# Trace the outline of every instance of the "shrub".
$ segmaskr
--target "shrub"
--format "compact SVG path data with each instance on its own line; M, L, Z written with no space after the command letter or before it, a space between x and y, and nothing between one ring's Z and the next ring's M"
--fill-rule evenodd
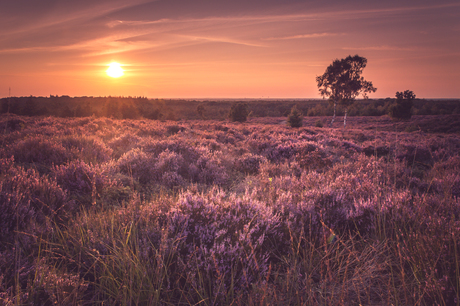
M396 119L400 119L407 120L411 118L411 110L413 105L413 101L415 98L415 94L411 91L407 90L403 92L397 92L396 95L397 98L394 104L391 105L389 109L389 114L391 118Z
M60 139L62 146L68 150L71 154L73 158L77 158L82 160L86 162L95 162L93 163L107 162L111 157L112 153L112 149L107 147L101 140L95 137L81 136L73 136L67 136Z
M197 160L196 165L199 171L198 175L197 182L205 184L212 184L223 185L228 182L228 175L225 167L221 163L219 159L214 154L208 153L204 154Z
M303 119L303 115L300 110L298 110L296 105L294 106L293 106L289 115L288 114L287 122L288 126L295 128L303 126L302 125Z
M261 276L265 276L269 269L268 262L273 251L285 242L277 231L280 221L265 204L246 197L242 199L231 197L227 200L225 194L218 190L212 190L206 195L198 196L188 192L181 195L177 204L168 214L170 221L169 231L172 239L184 241L180 251L182 258L181 263L190 276L197 278L201 275L220 275L219 279L214 279L215 283L210 282L211 290L218 290L222 285L228 288L232 285L239 289L247 288L252 282Z
M81 160L69 162L68 164L55 167L53 171L53 174L56 181L63 189L68 191L70 197L78 202L78 203L88 207L96 203L96 199L100 198L104 188L108 188L112 183L105 175L103 175L100 167L95 165L91 166L82 161Z
M108 144L108 145L113 151L113 157L117 159L119 158L125 153L136 147L138 142L142 139L135 134L125 133L118 137L111 140Z
M201 103L197 106L196 110L199 115L202 120L206 118L205 112L206 112L204 105Z
M252 175L258 173L260 168L260 165L265 162L267 162L265 158L259 155L256 155L249 153L246 154L236 159L234 163L234 167L237 171Z
M177 125L171 125L166 127L166 135L170 136L173 135L177 134L177 133L185 131L185 128Z
M232 104L229 114L229 119L234 122L236 121L239 122L245 122L247 119L249 112L247 103L239 102Z
M32 164L41 172L48 172L52 165L59 165L64 163L71 159L72 154L60 144L48 139L43 136L35 136L18 142L12 145L8 151L10 156L14 156L14 161L25 164Z
M15 231L21 231L25 230L31 233L43 232L51 228L52 221L60 223L66 221L68 214L72 213L74 207L72 202L68 200L67 195L55 182L50 180L46 177L40 177L38 173L33 169L24 170L23 168L14 166L14 158L8 159L0 159L0 176L2 179L0 182L0 238L7 239Z
M323 121L320 119L318 119L315 123L315 127L317 127L322 128L323 126Z
M155 179L154 175L155 171L154 164L156 159L150 154L146 153L140 149L136 148L124 154L117 162L117 167L119 171L123 174L128 176L136 180L142 184L146 184L150 182Z

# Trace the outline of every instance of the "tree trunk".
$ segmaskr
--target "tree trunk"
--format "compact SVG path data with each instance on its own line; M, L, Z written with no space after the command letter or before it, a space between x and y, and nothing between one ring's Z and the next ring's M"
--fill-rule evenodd
M346 128L347 113L347 109L345 109L344 122L344 128Z
M334 102L334 108L333 117L330 124L331 128L333 123L334 123L336 116L336 106L337 104L335 100Z

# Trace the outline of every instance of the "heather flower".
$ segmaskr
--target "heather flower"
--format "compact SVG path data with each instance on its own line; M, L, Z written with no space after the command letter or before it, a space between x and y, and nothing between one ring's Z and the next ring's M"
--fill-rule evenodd
M108 148L102 141L94 137L80 136L73 136L65 136L58 140L64 148L71 152L73 158L78 158L86 162L99 163L105 162L110 160L112 153L112 149Z
M141 138L134 134L126 133L113 139L109 141L108 145L113 151L113 157L116 159L120 158L123 154L127 152L136 147L139 142Z
M124 154L116 163L118 168L121 173L137 180L142 184L146 184L150 182L155 179L155 163L156 159L150 154L146 153L140 149L136 148Z
M78 160L79 161L72 161L65 165L57 166L53 169L53 176L58 184L65 190L69 191L69 196L80 204L87 206L96 204L96 200L99 200L101 196L108 188L116 187L118 183L108 178L101 167L97 165L89 165L82 161Z
M225 284L229 287L232 277L235 281L235 286L243 288L268 271L268 263L274 247L283 244L278 232L279 220L268 207L261 203L256 202L247 197L242 199L231 197L226 201L226 195L221 190L214 190L206 195L195 195L188 193L182 194L176 206L169 212L170 225L169 232L175 237L184 241L184 264L190 263L186 267L187 271L202 270L203 273L213 273L218 274L225 278Z
M10 238L10 234L17 230L21 231L26 230L39 232L48 230L53 221L62 223L66 221L69 215L73 212L74 206L72 201L69 201L67 193L60 188L57 183L45 177L40 177L38 173L32 169L25 170L20 167L13 166L14 158L9 159L0 159L0 177L2 177L0 184L0 218L2 223L0 227L0 235L3 239Z
M248 153L238 158L234 161L234 166L236 170L242 172L246 174L256 174L259 172L260 166L263 163L267 160L263 157L258 155L254 155L250 153Z
M53 165L59 165L64 163L72 158L72 154L68 151L60 144L42 136L35 136L20 141L12 145L7 150L9 156L14 156L15 162L27 165L33 164L40 170L46 172Z

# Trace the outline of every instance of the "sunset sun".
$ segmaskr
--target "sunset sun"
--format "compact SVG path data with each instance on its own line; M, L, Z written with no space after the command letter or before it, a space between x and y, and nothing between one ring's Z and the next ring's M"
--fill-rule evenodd
M109 67L106 71L107 75L113 78L118 78L124 75L124 70L122 69L120 64L115 62L112 62L109 66Z

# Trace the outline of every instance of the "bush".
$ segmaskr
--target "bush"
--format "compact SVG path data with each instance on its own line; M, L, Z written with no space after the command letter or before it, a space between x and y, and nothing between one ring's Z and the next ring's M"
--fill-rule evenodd
M19 231L26 231L34 233L46 231L50 229L53 222L61 223L67 220L67 216L73 212L74 209L72 201L68 201L67 193L60 188L56 182L48 179L48 177L42 177L33 169L26 170L21 167L15 167L13 158L7 159L0 159L0 176L3 179L0 183L0 238L5 239L12 238Z
M32 165L41 172L48 172L52 165L60 165L72 159L72 154L62 146L64 145L48 139L44 136L35 136L20 141L12 145L8 150L9 156L14 156L15 163L20 163L30 167Z
M293 106L289 115L288 116L287 123L289 126L294 128L303 126L302 125L303 119L303 114L298 110L296 105L294 106Z
M155 157L151 154L145 153L142 149L136 148L122 155L122 157L117 161L116 166L117 169L121 174L126 175L137 181L141 184L147 184L156 179L154 175L155 171Z
M74 200L79 204L88 208L92 205L96 204L96 200L100 198L103 192L103 189L110 187L114 183L105 175L103 175L100 166L96 165L89 165L79 159L75 161L72 161L64 165L54 167L52 175L53 174L55 180L62 189L68 192L69 197Z
M232 105L229 114L229 119L234 122L236 121L241 122L245 122L247 119L249 113L247 104L242 102L237 102Z
M241 199L233 196L228 197L224 192L214 189L206 195L196 195L188 192L181 194L178 201L168 214L170 239L181 241L179 252L182 258L178 260L178 264L193 277L201 275L220 275L221 277L213 279L209 284L213 287L209 289L216 292L220 286L233 286L238 289L245 288L262 275L263 277L267 275L273 248L277 249L286 242L277 230L281 222L265 204L246 196Z
M315 123L315 127L317 127L322 128L323 126L323 121L320 119L318 119Z
M263 157L259 155L256 155L251 153L247 153L242 156L237 158L234 163L234 166L235 170L243 173L253 175L259 173L260 167L262 163L266 162L266 158Z
M166 127L166 135L169 136L177 134L177 133L185 131L185 128L177 125L171 125Z
M204 106L202 103L198 105L196 109L197 112L202 120L206 118L205 113L206 111Z
M397 99L394 104L391 105L389 109L389 114L391 118L396 119L400 119L407 120L411 118L411 110L413 105L413 101L415 98L415 94L411 91L407 90L403 92L397 92L396 95Z
M60 138L60 144L69 152L70 152L73 159L80 159L88 163L97 163L106 162L110 160L113 150L105 145L105 143L98 138L94 137L72 135Z

